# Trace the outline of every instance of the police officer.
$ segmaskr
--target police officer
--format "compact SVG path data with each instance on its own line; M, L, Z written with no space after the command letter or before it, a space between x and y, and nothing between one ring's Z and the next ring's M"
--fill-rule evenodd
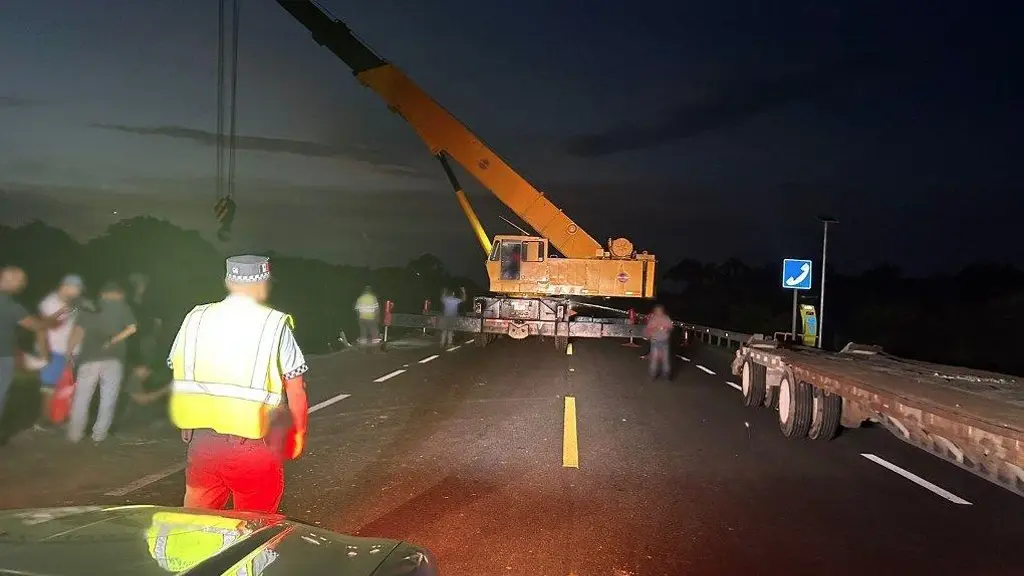
M360 334L360 343L365 344L372 344L377 338L377 331L378 325L377 318L379 310L379 303L370 286L366 286L363 292L357 300L354 307L357 312L359 322Z
M309 369L292 333L293 321L290 316L264 305L269 295L270 263L267 257L246 255L228 258L225 285L230 295L220 302L199 305L186 315L175 339L168 362L173 372L170 405L171 421L182 430L182 437L188 444L184 507L222 510L231 496L234 509L276 512L284 490L283 458L298 458L304 447L308 407L303 374ZM282 415L290 415L291 423L283 443L272 442L274 427Z

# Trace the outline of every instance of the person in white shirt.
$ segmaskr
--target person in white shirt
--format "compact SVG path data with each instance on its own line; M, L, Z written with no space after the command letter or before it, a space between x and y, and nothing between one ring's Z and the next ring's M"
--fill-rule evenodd
M57 289L46 296L39 304L39 312L42 317L55 319L59 324L46 331L46 340L45 347L49 352L49 361L40 371L42 397L40 417L35 426L36 430L45 428L48 421L47 414L52 394L66 367L71 365L76 350L68 350L68 344L76 321L78 301L84 288L82 278L76 275L67 275L62 280Z

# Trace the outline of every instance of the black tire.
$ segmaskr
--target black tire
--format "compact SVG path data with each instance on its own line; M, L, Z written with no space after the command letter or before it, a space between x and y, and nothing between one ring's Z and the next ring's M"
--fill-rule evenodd
M808 383L796 380L791 372L787 371L782 377L779 388L779 417L780 429L785 437L793 439L806 437L811 426L813 414L813 389Z
M813 391L812 414L812 423L807 436L814 440L829 441L836 437L841 428L842 398L815 387Z
M474 343L478 348L482 348L487 346L490 342L490 334L478 333L474 338Z
M743 404L748 407L761 406L764 400L766 384L765 374L766 374L764 367L748 359L744 361L742 369L741 378L742 383L741 390L743 397Z
M568 336L554 336L554 344L557 351L565 353L568 345Z

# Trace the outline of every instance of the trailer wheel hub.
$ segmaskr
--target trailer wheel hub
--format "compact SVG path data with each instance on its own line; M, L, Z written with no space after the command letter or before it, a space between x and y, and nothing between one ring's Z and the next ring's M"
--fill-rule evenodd
M779 399L779 411L780 421L785 423L789 421L790 417L791 385L788 378L783 378L780 384L779 389L780 398Z

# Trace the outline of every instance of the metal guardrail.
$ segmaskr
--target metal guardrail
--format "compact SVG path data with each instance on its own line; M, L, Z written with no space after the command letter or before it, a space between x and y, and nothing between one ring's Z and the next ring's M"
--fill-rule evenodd
M689 332L692 338L697 339L706 344L736 348L750 340L751 334L728 330L686 323L682 323L684 329Z

